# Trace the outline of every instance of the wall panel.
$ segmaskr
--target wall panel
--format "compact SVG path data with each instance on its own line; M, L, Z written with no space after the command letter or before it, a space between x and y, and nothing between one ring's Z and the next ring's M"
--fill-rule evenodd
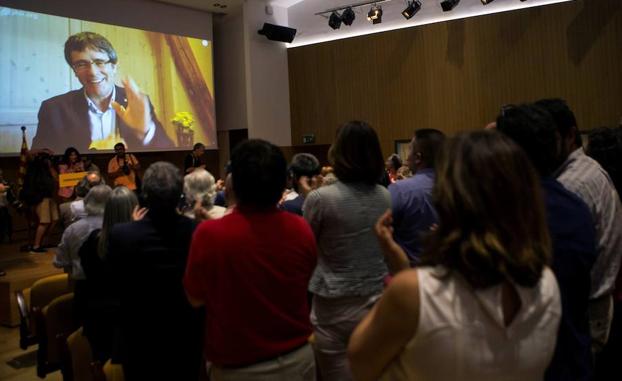
M564 97L574 109L581 129L617 124L622 113L622 2L618 0L578 1L423 26L288 49L293 146L302 144L302 134L315 133L317 145L332 143L336 126L350 119L364 119L378 130L385 155L393 151L394 140L410 138L414 129L426 127L437 128L451 134L461 131L480 128L495 118L501 105L550 97Z

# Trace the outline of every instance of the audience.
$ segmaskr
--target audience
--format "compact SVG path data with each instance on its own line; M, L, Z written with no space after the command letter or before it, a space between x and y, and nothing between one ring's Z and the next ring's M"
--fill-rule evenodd
M68 147L63 156L62 162L58 166L58 171L59 175L78 172L83 172L84 168L83 163L81 159L80 154L77 149L73 147ZM58 194L59 197L62 202L66 202L73 198L74 194L74 188L70 186L64 187L59 187Z
M184 174L188 174L192 173L195 169L205 169L206 165L202 162L202 158L205 152L205 146L201 143L196 143L193 147L193 151L186 156L184 160Z
M215 219L220 218L224 215L226 208L214 205L214 201L216 194L216 187L214 178L209 172L202 168L197 168L184 177L183 193L185 198L185 205L182 211L184 215L190 218L203 220L208 219Z
M312 332L306 295L307 286L316 263L316 247L311 230L301 217L278 209L277 205L286 183L286 162L279 148L263 140L249 140L238 145L231 155L232 183L238 204L232 213L218 220L203 222L194 234L184 281L187 297L194 306L205 306L206 318L205 352L207 358L213 365L210 372L211 379L220 381L237 380L315 380L315 368L313 354L308 339Z
M437 173L434 197L439 222L425 248L420 265L415 269L406 269L395 277L380 300L353 333L349 347L349 356L353 373L357 380L376 380L381 377L392 380L540 380L552 356L561 312L559 291L553 273L546 267L550 256L550 240L545 221L545 213L537 175L524 152L509 139L493 131L479 131L460 135L448 141L436 167ZM381 245L394 251L385 255L406 257L404 251L394 242L386 242ZM379 237L383 241L392 241L390 227L384 220Z
M20 200L33 211L36 227L34 240L30 250L31 253L44 253L48 251L41 246L44 240L59 218L57 205L54 199L56 191L56 185L57 173L52 162L50 151L42 151L31 151L30 156L31 160L29 161L24 179L23 187L20 192ZM32 221L28 221L29 225Z
M302 208L305 198L305 194L299 188L299 181L312 181L320 175L321 168L318 160L314 155L306 153L299 153L294 156L289 166L289 179L292 185L294 197L283 202L281 206L283 210L302 216Z
M402 161L398 154L391 154L387 159L385 163L385 169L389 179L390 184L396 183L397 179L397 173L400 167L402 167Z
M126 380L170 379L179 380L196 380L201 366L202 311L192 308L186 299L182 284L191 238L195 228L194 221L176 212L182 192L183 180L179 169L170 163L156 162L145 171L142 194L149 212L142 220L119 224L112 227L108 237L107 258L116 287L115 291L120 302L118 321L120 325L121 341L123 351L120 355Z
M590 314L590 327L592 338L592 348L594 353L599 352L607 341L612 318L613 305L612 294L622 258L622 205L620 199L610 178L602 167L596 161L585 154L582 147L582 141L573 112L563 100L555 99L547 99L536 102L537 105L543 107L552 115L561 139L561 149L560 166L554 175L565 188L578 195L588 206L591 212L596 232L597 256L591 271Z
M562 304L562 315L554 357L545 374L545 380L593 380L593 371L588 314L588 307L590 292L590 272L596 259L596 247L595 232L589 208L579 197L564 188L552 175L559 163L560 143L555 124L550 114L540 107L532 105L523 105L504 109L497 119L496 124L499 131L509 137L525 151L540 176L540 182L543 193L548 227L551 237L553 253L552 269L559 284Z
M57 198L65 228L53 264L66 270L74 287L74 313L92 347L94 361L122 363L125 380L167 379L195 381L206 375L216 381L261 380L427 380L605 380L617 373L617 360L622 347L622 214L622 127L592 129L585 152L574 115L563 99L544 99L533 104L507 105L486 130L460 134L448 139L437 129L416 129L404 165L396 153L384 160L376 131L364 121L350 121L339 128L327 155L332 167L321 167L315 155L296 154L288 167L280 148L266 141L254 139L242 142L233 150L225 179L216 181L201 162L206 147L198 142L184 161L183 172L166 161L152 164L144 174L141 209L136 194L141 188L138 160L119 142L106 169L116 189L105 186L99 171L91 171L74 187L58 187L58 177L48 150L32 151L20 198L37 213L33 252L45 252L41 244L58 219ZM68 147L58 168L59 174L86 171L77 149ZM2 196L11 188L0 180L0 213L8 202ZM0 215L0 241L4 232L5 214Z
M413 267L418 263L422 248L421 235L429 231L430 227L438 221L432 202L432 190L435 178L434 168L437 154L441 147L445 137L442 132L434 129L417 129L410 143L407 163L415 175L409 179L391 184L388 189L391 196L392 213L394 234L395 241L404 249Z
M99 185L92 188L85 197L84 202L87 217L72 224L64 231L55 256L53 263L55 267L62 268L67 272L72 280L76 281L80 281L85 279L84 273L81 266L79 255L79 249L94 229L101 229L104 210L107 199L110 196L111 188L106 185Z
M375 222L390 205L390 196L387 190L376 183L384 171L384 163L376 131L365 122L351 121L339 128L334 142L329 151L329 160L338 179L336 183L313 190L307 195L303 208L304 216L314 233L318 247L318 264L309 285L309 290L314 294L311 317L314 326L315 340L314 347L318 369L323 380L350 380L351 376L346 356L347 345L351 332L378 299L383 289L383 280L388 271L372 228Z
M608 173L618 193L618 196L622 195L622 127L612 128L607 128L603 127L592 130L588 137L587 154L598 162ZM618 366L619 357L622 352L622 271L619 270L616 282L616 286L614 296L614 305L613 318L609 338L601 353L596 358L596 380L608 380L614 375L619 373Z
M84 198L91 188L97 185L103 184L103 180L98 172L89 171L85 177L75 186L74 191L76 198L74 201L65 202L59 205L60 220L65 229L72 223L78 220L86 217L86 212L84 208Z
M80 263L86 278L83 282L76 284L76 297L73 304L82 320L83 333L89 341L92 351L93 358L103 364L112 356L115 339L118 339L118 327L116 323L119 306L118 300L114 296L115 280L112 275L107 261L108 243L108 237L112 228L116 224L139 220L144 216L145 209L138 210L138 201L136 195L126 187L121 186L113 189L104 209L102 228L92 231L79 250Z
M114 145L115 155L109 162L107 170L108 176L113 182L114 186L125 186L134 191L141 191L137 185L139 179L137 171L140 170L140 164L137 158L132 154L127 154L124 143L118 143Z

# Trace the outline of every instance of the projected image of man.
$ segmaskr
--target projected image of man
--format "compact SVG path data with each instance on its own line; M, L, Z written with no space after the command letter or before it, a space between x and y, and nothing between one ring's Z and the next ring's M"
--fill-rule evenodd
M65 59L83 87L43 101L38 114L39 121L36 134L33 140L33 148L49 148L57 152L63 151L67 145L74 145L78 150L97 149L112 149L117 142L123 141L130 150L144 147L154 149L174 147L157 118L147 95L141 93L137 85L130 77L122 81L124 88L115 85L118 62L117 52L105 37L93 32L82 32L70 36L65 43Z

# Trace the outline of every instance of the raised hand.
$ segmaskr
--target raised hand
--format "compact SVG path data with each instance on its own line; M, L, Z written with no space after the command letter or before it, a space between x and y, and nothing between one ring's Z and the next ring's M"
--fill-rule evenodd
M127 101L127 107L125 107L113 100L112 102L112 106L117 114L124 123L128 125L139 139L143 139L148 130L151 120L151 116L149 102L148 98L145 94L141 92L135 81L129 77L126 77L122 82L126 91Z
M377 221L374 227L374 231L378 239L378 241L386 262L392 275L394 275L400 271L410 267L408 259L402 248L397 244L393 238L392 218L392 214L391 210L387 210Z
M132 215L132 219L133 221L137 221L142 220L147 213L148 212L148 208L139 208L138 204L136 207L135 205Z

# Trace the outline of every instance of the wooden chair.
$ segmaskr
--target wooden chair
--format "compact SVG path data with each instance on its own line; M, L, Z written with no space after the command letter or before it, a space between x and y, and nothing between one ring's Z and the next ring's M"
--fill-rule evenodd
M70 380L71 376L70 361L68 361L69 352L66 341L68 336L77 329L77 325L74 321L73 300L73 293L69 293L58 297L53 300L46 306L41 311L37 316L36 328L39 345L37 352L37 376L44 378L49 373L60 369L66 380Z
M50 303L55 298L71 291L67 274L57 274L36 281L30 288L16 292L16 296L20 318L20 348L24 350L34 344L38 343L36 328L36 317L46 305Z

